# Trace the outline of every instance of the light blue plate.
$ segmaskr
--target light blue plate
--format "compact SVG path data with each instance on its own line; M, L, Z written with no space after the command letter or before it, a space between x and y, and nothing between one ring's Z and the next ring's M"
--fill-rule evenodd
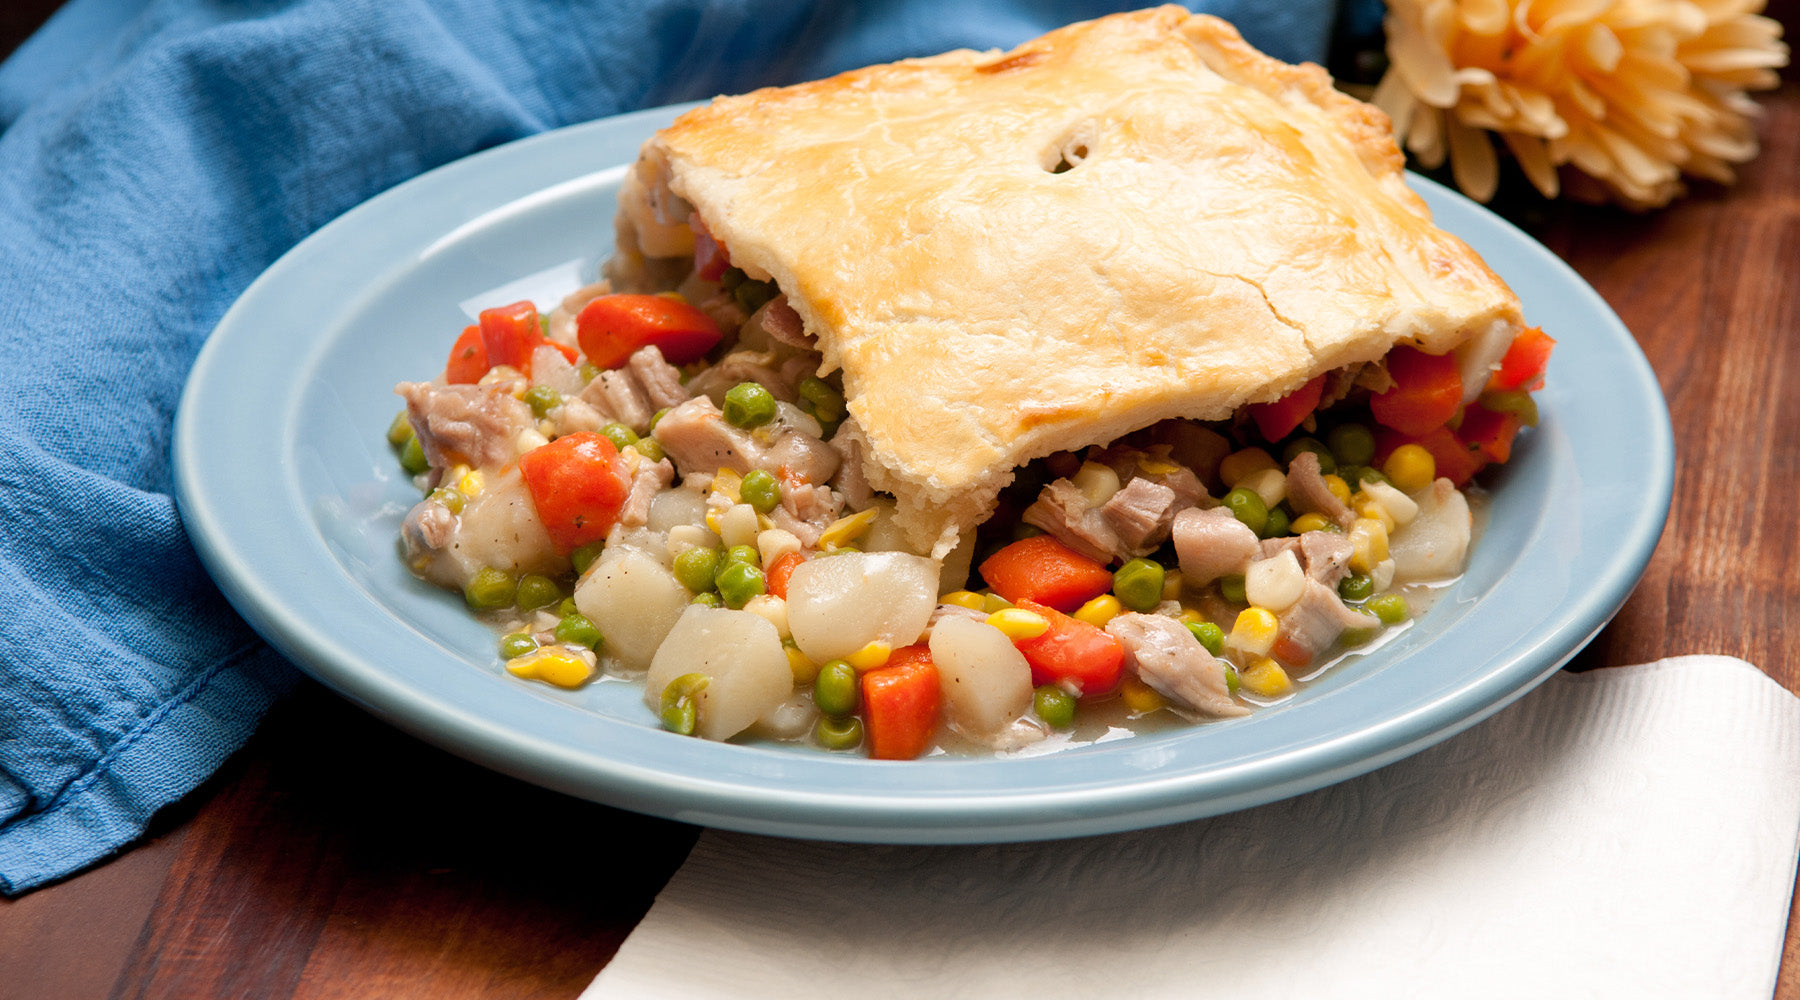
M179 414L175 444L180 510L202 558L235 607L277 648L321 681L407 731L508 774L593 800L698 824L788 836L865 841L969 842L1037 839L1120 831L1233 811L1321 787L1412 754L1492 714L1556 670L1599 630L1626 599L1656 545L1671 500L1674 442L1654 374L1629 334L1603 301L1554 255L1483 209L1425 180L1414 181L1445 227L1467 239L1524 298L1527 315L1559 340L1538 426L1493 483L1491 519L1464 578L1414 627L1374 654L1335 669L1287 702L1239 720L1154 733L1028 759L943 759L888 764L788 746L713 744L660 731L634 685L604 682L570 694L505 677L495 658L495 636L466 613L459 597L413 580L395 553L398 523L416 497L383 440L399 402L392 385L438 372L451 342L476 309L529 296L545 306L595 272L611 244L616 188L640 143L679 109L657 109L532 137L440 168L373 199L315 234L273 265L226 315L196 362Z

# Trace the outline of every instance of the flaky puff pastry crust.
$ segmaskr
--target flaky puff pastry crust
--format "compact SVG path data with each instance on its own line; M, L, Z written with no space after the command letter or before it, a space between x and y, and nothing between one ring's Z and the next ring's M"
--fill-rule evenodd
M1280 63L1251 48L1227 22L1168 6L1068 26L1005 53L964 51L863 69L812 83L721 99L684 115L648 143L645 161L666 166L668 187L691 204L740 268L775 279L816 339L827 371L840 368L871 485L897 497L899 522L915 545L939 554L984 517L1017 465L1055 451L1103 443L1166 418L1225 419L1245 403L1275 400L1327 370L1380 358L1401 342L1442 354L1499 323L1519 326L1518 299L1463 242L1433 226L1426 205L1403 184L1403 162L1383 113L1336 91L1321 67Z

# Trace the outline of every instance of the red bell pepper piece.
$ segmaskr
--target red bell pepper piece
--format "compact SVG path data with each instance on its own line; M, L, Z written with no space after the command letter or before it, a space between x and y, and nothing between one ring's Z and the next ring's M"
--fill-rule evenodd
M583 545L603 539L615 522L629 491L629 480L617 449L609 439L595 432L580 432L562 437L526 453L519 461L520 470L540 518L558 551L566 554Z
M1533 391L1542 387L1549 358L1556 342L1538 327L1524 329L1515 339L1502 359L1498 370L1490 377L1486 390L1519 390Z
M895 650L885 665L865 672L861 679L867 747L872 758L887 760L908 760L918 757L930 743L938 725L942 697L940 676L926 645L918 644Z
M1121 643L1102 629L1031 600L1020 600L1016 606L1046 617L1050 624L1045 632L1033 638L1015 640L1014 644L1025 657L1032 671L1034 685L1054 684L1072 689L1082 698L1112 693L1122 680L1125 653Z
M537 309L530 301L521 301L504 306L483 310L478 317L482 340L490 367L502 365L510 366L529 377L532 354L538 344L545 340Z
M1386 391L1370 398L1370 407L1373 418L1385 426L1415 436L1423 435L1443 425L1453 417L1462 403L1463 389L1457 361L1453 355L1429 355L1405 345L1391 351L1387 358L1387 369L1396 383Z
M1112 575L1105 566L1069 548L1051 535L1038 535L1014 542L997 551L981 564L980 573L990 588L1010 602L1035 601L1062 611L1073 611L1087 601L1108 591L1112 585Z
M1277 442L1297 428L1318 406L1328 376L1320 375L1288 395L1272 403L1250 404L1248 411L1264 439L1269 442Z
M589 361L599 367L609 369L621 367L636 350L648 345L658 346L667 362L679 365L699 360L723 338L718 325L705 313L682 300L660 295L617 294L600 296L587 304L577 316L577 338Z
M445 381L450 384L476 384L490 368L479 325L471 325L464 330L451 349L444 373Z

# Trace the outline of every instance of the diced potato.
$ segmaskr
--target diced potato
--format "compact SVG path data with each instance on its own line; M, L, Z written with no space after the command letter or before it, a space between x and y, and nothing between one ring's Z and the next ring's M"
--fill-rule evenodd
M579 610L599 628L604 638L604 648L632 668L648 667L660 644L689 605L690 594L660 562L640 551L609 548L577 587L574 597Z
M486 487L465 505L461 518L454 558L465 566L469 577L483 567L493 567L511 574L538 573L555 576L567 564L556 552L528 490L515 467L488 479Z
M1007 637L991 625L960 617L946 617L933 627L930 644L933 661L938 668L946 716L951 723L967 734L992 735L1030 710L1033 696L1031 669L1024 657Z
M694 672L711 678L696 700L696 735L712 740L730 739L782 705L793 690L793 678L777 631L765 618L749 612L689 604L655 653L645 680L646 701L654 708L660 708L661 694L672 680Z
M1428 489L1419 491L1413 498L1418 503L1418 512L1410 524L1397 530L1389 540L1388 553L1394 564L1393 581L1397 583L1447 578L1462 572L1472 530L1472 519L1466 499L1447 479L1439 479Z
M819 663L847 657L873 642L884 642L896 649L915 642L923 631L937 602L939 569L930 558L900 552L849 552L811 559L796 567L788 585L788 621L794 641L810 660Z

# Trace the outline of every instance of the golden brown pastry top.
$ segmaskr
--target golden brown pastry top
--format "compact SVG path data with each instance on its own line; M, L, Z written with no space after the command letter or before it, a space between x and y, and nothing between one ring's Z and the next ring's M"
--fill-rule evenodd
M980 520L1017 465L1057 450L1101 443L1164 418L1225 419L1244 403L1277 399L1320 373L1380 356L1403 341L1440 354L1497 323L1519 325L1518 300L1465 244L1437 228L1402 178L1402 160L1381 112L1337 92L1319 66L1282 64L1251 49L1228 23L1170 6L1068 26L1006 53L961 51L850 72L823 81L725 98L684 115L647 145L649 163L667 162L669 188L692 204L741 268L777 281L844 382L850 412L867 440L867 478L894 495L914 544L945 543Z

